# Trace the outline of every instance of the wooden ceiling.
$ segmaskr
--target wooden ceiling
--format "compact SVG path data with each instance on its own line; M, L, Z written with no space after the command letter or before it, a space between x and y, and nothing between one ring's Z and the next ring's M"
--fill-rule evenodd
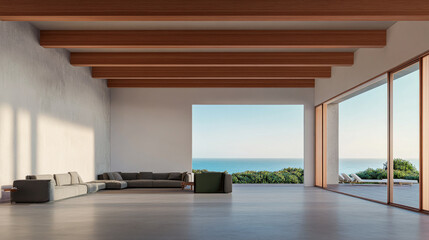
M370 30L350 30L346 29L332 30L317 29L311 30L176 30L64 30L41 30L40 35L40 45L46 48L65 48L72 51L70 61L72 65L82 67L92 67L93 78L108 79L107 83L109 87L314 87L314 79L330 78L331 68L339 66L345 67L353 65L354 53L349 49L364 48L383 48L386 44L386 29ZM7 21L341 21L370 21L429 20L429 1L413 0L358 0L354 1L334 0L317 1L311 0L194 0L190 1L176 0L48 0L0 0L0 20ZM199 49L221 49L221 52L195 51ZM129 52L136 48L143 52ZM169 49L182 50L168 52ZM246 49L245 53L236 50ZM263 49L272 49L264 53Z
M264 21L268 20L277 21L396 21L429 20L429 1L423 0L308 0L190 0L73 0L0 0L0 12L1 20L18 21L167 21L253 21Z

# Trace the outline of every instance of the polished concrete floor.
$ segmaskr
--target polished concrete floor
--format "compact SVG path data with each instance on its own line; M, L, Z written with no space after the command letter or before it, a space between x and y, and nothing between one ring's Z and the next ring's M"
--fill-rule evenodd
M15 239L98 239L102 240L117 239L287 239L331 240L404 239L410 240L419 239L429 239L429 215L422 214L346 196L317 188L298 185L234 185L232 194L194 194L190 191L145 189L129 189L118 191L105 191L89 195L46 204L22 204L18 205L0 204L0 240Z

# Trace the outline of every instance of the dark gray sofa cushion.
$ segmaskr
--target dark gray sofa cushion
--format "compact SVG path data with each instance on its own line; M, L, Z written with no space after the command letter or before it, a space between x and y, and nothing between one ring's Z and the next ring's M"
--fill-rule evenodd
M153 179L156 180L168 180L169 174L170 173L153 173Z
M108 180L115 180L115 175L114 177L113 172L108 172L107 174L106 172Z
M141 179L153 179L153 173L151 172L140 172L138 178Z
M153 187L158 188L181 188L181 181L173 180L154 180L153 183Z
M114 180L123 181L123 179L121 175L119 174L121 173L115 172L113 173L114 179Z
M130 180L126 181L127 183L128 188L148 188L153 187L153 180L149 179L139 179L137 180Z
M123 180L134 180L138 179L138 175L140 174L136 173L123 173L121 172L120 174Z
M121 174L118 172L109 172L107 173L108 179L108 180L112 180L123 181Z
M169 172L168 180L177 180L182 181L182 173L178 172L171 172L170 174Z
M106 184L106 189L123 189L127 187L127 182L123 181L112 180L108 180L106 181L105 179L104 183Z

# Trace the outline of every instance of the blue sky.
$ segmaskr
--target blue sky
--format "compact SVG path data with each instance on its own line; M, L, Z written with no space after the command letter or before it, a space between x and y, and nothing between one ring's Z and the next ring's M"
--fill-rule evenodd
M304 114L302 105L193 105L192 118L192 130L193 145L192 150L193 158L303 158L303 124Z
M192 118L192 136L193 140L192 149L193 158L303 158L303 105L193 105ZM339 158L387 158L387 83L341 102L339 106ZM416 71L394 80L393 92L394 100L394 126L394 158L418 159L419 155L419 73Z
M339 110L339 154L340 158L387 158L387 83L383 85L344 101L340 103ZM393 85L393 149L394 158L417 159L419 156L419 72L415 71L402 77L395 79Z

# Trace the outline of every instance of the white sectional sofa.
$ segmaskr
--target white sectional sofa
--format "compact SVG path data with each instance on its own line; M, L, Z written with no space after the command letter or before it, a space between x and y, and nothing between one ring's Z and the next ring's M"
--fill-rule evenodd
M11 192L11 202L20 203L38 203L54 201L88 194L89 193L93 193L106 188L106 184L102 182L89 182L87 183L83 182L81 178L77 172L69 172L69 173L49 175L51 174L41 175L28 175L25 180L15 180L13 186L18 190Z

